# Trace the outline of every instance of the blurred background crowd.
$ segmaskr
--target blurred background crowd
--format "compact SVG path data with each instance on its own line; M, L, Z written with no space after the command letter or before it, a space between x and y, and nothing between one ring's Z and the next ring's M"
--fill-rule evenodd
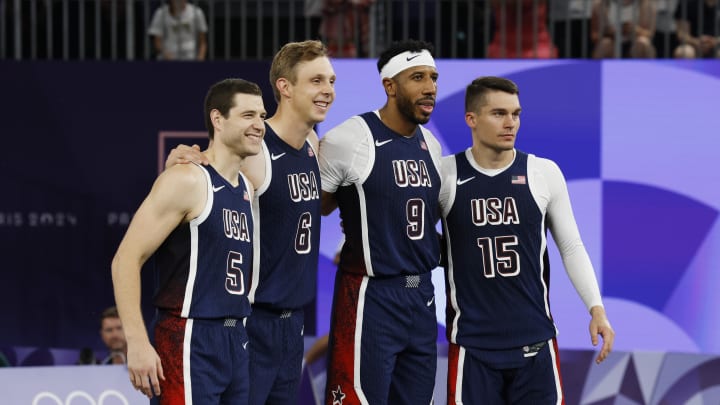
M79 60L229 60L270 59L276 50L285 42L308 39L322 39L335 57L377 57L387 43L404 38L416 38L433 42L439 58L718 58L720 31L720 6L718 0L162 0L8 0L0 2L0 59L30 60L39 59Z

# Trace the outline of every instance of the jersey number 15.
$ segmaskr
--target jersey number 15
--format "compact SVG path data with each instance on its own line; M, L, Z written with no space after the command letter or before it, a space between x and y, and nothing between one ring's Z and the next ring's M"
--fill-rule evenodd
M507 235L505 236L498 236L493 238L485 237L477 239L477 244L482 252L484 274L486 278L493 278L498 274L504 277L510 277L518 275L520 271L520 264L519 255L516 249L518 242L517 236L513 235Z

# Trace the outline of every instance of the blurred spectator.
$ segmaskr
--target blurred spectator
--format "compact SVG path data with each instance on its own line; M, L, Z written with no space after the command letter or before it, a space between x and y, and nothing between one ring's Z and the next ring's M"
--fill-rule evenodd
M314 39L321 40L320 31L320 27L322 20L323 10L323 6L324 0L304 0L304 15L307 20L309 20L310 30L310 35L308 39Z
M11 365L7 358L1 350L0 352L0 367L10 367Z
M676 30L676 25L674 13L679 0L657 0L656 33L652 41L657 53L657 57L668 58L673 56L673 51L678 47L679 43Z
M591 38L594 45L593 57L597 59L606 58L654 58L656 54L653 39L655 32L656 11L655 0L594 0L591 22ZM616 40L620 38L620 56L616 51Z
M99 363L101 364L126 364L127 344L119 315L116 307L113 306L102 312L101 319L101 324L100 335L109 352L108 356Z
M79 354L78 359L75 364L78 365L92 365L99 364L92 349L88 347L85 347L80 350Z
M495 30L492 41L489 45L487 54L488 58L557 58L557 50L552 42L547 29L547 0L520 0L507 2L503 0L491 0Z
M208 29L204 12L198 7L192 4L188 4L187 0L169 0L155 11L147 33L153 37L153 44L159 60L204 60L207 52L207 33Z
M324 0L323 11L323 17L320 30L331 57L368 57L369 35L369 21L370 7L376 0ZM356 42L361 46L357 49Z
M718 46L720 39L720 30L718 18L718 0L680 0L676 7L674 15L676 22L678 39L681 44L674 50L674 56L680 58L711 58L720 57L720 50Z
M592 4L590 0L553 0L551 3L550 18L553 31L553 41L558 50L558 54L560 58L584 58L588 57L591 51L590 32L590 23Z

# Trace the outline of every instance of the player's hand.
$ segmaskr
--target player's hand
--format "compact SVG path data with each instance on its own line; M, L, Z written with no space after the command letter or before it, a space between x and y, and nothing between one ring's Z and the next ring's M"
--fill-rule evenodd
M593 346L597 346L599 342L598 335L602 336L603 343L599 354L595 361L599 364L604 361L611 351L614 343L615 333L609 322L604 309L602 306L593 306L590 311L592 318L590 322L589 329Z
M163 369L160 359L155 350L149 342L147 342L136 347L128 346L128 368L130 380L134 388L140 391L149 398L161 395L159 379L165 380Z
M165 166L166 169L178 164L187 164L193 162L208 166L209 162L201 150L199 145L195 144L191 147L180 143L176 148L173 148L168 156Z

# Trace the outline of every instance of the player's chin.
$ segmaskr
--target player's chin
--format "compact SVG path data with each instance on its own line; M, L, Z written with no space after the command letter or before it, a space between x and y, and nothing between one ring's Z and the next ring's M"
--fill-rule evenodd
M314 113L311 116L311 118L314 123L318 123L323 122L326 118L328 111L327 107L326 109L315 109Z
M430 114L428 113L419 113L421 114L416 114L415 118L417 124L423 125L429 122L430 118Z
M253 140L251 141L246 143L243 148L245 153L244 154L249 156L254 155L256 155L260 153L262 149L261 142L261 140L257 141L258 140Z

